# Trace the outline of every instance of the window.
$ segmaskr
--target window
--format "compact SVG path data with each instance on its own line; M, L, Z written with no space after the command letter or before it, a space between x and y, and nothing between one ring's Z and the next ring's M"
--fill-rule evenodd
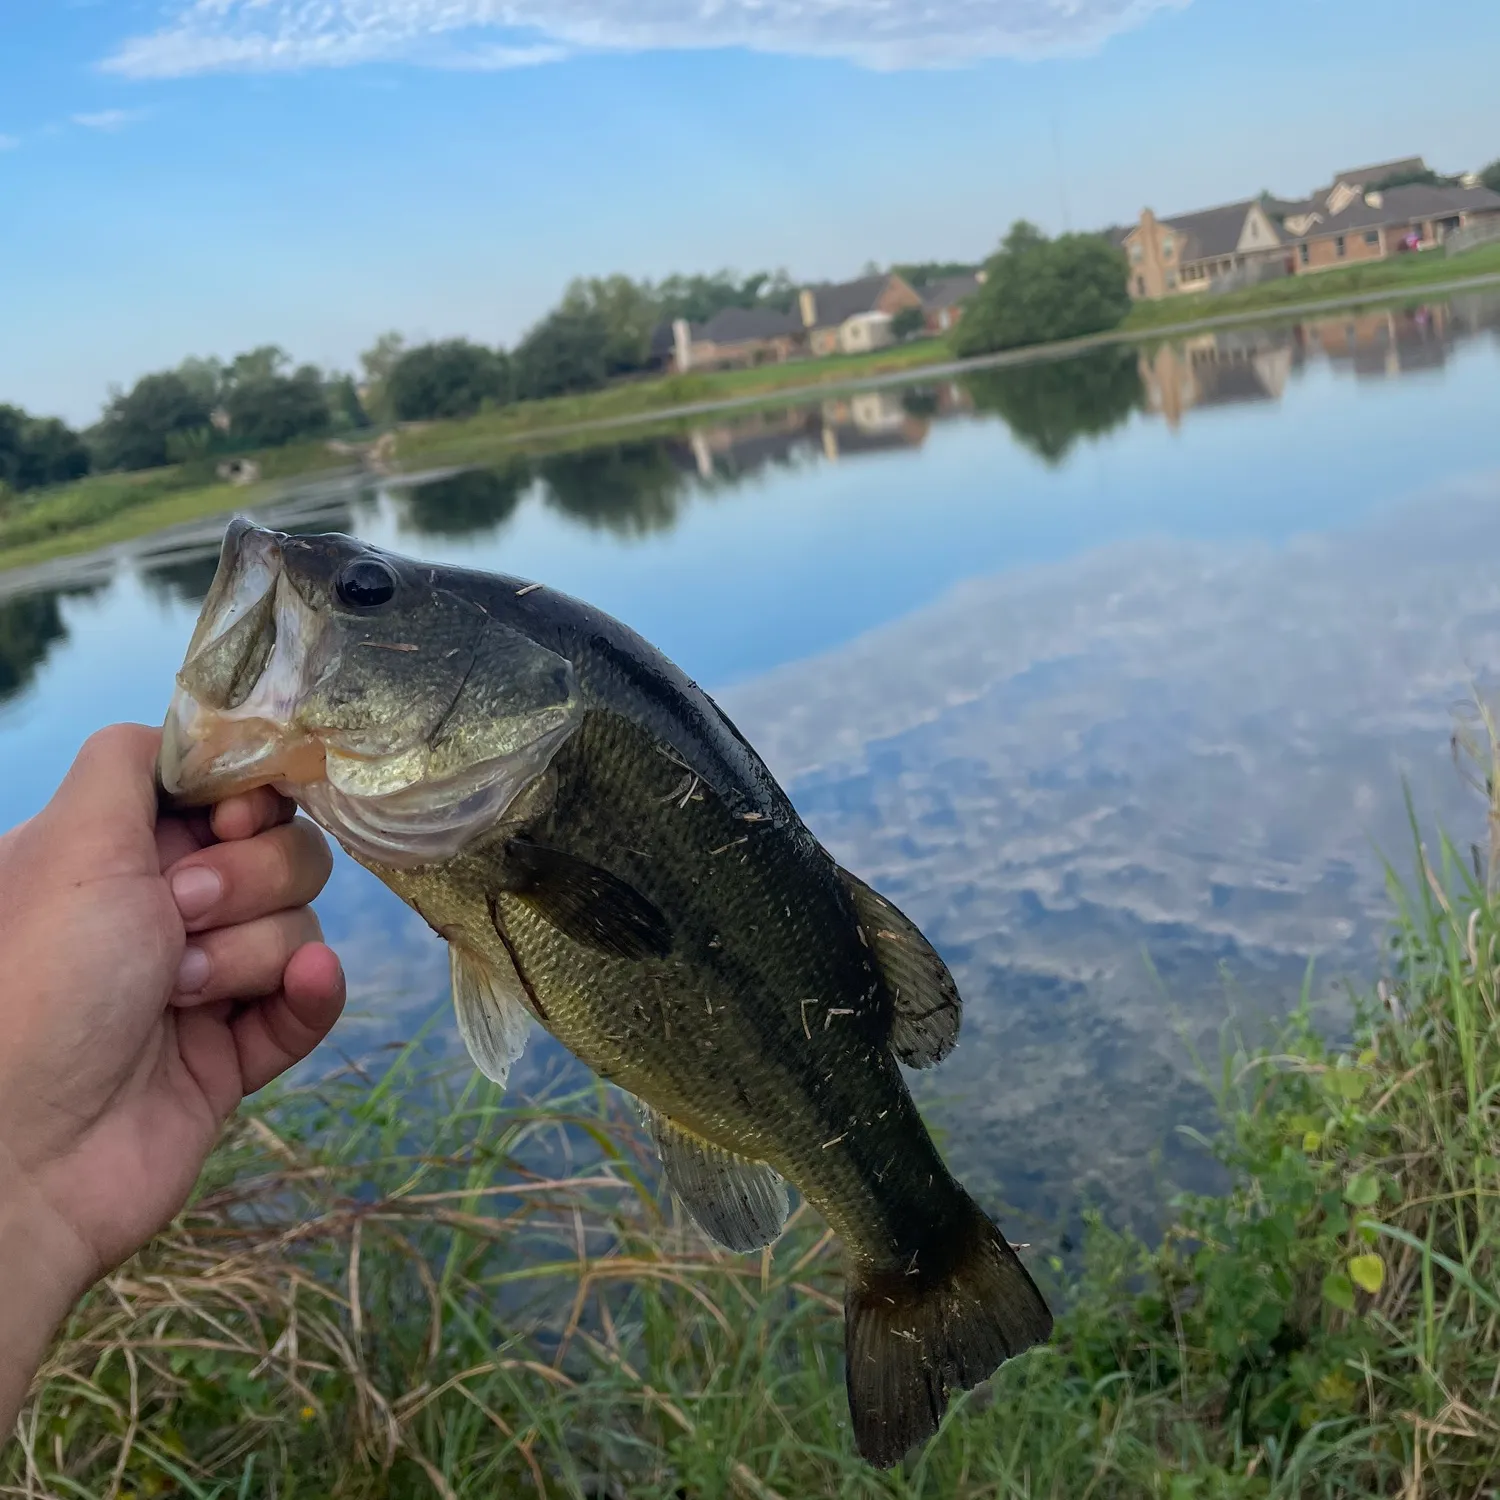
M1162 242L1162 254L1164 259L1170 260L1173 256L1174 242L1169 238L1164 238Z
M1138 296L1146 296L1146 285L1144 276L1136 276L1136 290Z
M1166 274L1166 286L1170 289L1176 289L1178 279L1176 272L1169 270Z
M1143 250L1141 245L1138 241L1131 244L1130 249L1130 260L1134 263L1138 263L1142 260Z
M1366 231L1364 238L1365 245L1373 247L1378 246L1380 239L1379 232L1375 230Z
M1299 261L1301 265L1305 266L1309 264L1310 254L1310 249L1308 243L1304 242L1298 246Z
M1336 256L1342 259L1346 254L1346 240L1344 235L1338 235L1335 242Z

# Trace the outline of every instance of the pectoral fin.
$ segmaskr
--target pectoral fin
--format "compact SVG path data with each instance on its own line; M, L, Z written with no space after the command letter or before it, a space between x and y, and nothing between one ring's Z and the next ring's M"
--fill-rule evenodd
M641 1107L672 1189L705 1234L729 1250L746 1253L772 1243L782 1231L790 1208L785 1181L768 1165L728 1152L685 1130L645 1104Z
M459 1032L475 1065L487 1078L504 1088L511 1069L524 1050L530 1032L531 1016L520 979L507 959L503 967L487 957L481 958L455 944L449 943L451 985Z
M605 870L569 854L517 838L507 845L506 854L512 892L568 937L611 957L637 960L666 957L673 947L670 926L659 909L630 885Z
M848 871L839 871L852 897L863 932L893 996L894 1014L890 1045L899 1061L919 1069L941 1061L955 1046L960 1027L962 1007L957 988L945 964L915 925L891 903Z

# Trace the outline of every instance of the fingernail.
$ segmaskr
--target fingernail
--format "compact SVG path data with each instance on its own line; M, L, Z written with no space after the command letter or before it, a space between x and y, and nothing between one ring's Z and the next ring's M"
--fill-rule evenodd
M222 880L212 869L202 866L195 866L180 871L171 878L171 889L180 913L185 920L192 920L206 913L222 896Z
M179 966L177 978L177 988L181 993L194 993L203 988L210 976L211 964L205 951L199 947L190 945L185 948Z

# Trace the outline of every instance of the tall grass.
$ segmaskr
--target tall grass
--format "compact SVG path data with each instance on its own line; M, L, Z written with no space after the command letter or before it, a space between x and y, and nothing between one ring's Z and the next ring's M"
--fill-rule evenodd
M804 1207L772 1252L744 1258L711 1250L659 1196L652 1162L615 1096L602 1089L530 1107L503 1101L466 1071L434 1079L406 1052L373 1077L353 1073L248 1110L230 1130L192 1207L154 1245L90 1296L67 1328L0 1463L0 1494L39 1497L628 1497L632 1500L923 1497L964 1500L1391 1496L1479 1500L1500 1483L1500 914L1493 886L1497 766L1486 748L1480 777L1492 800L1489 859L1441 844L1408 891L1392 880L1395 919L1389 974L1362 1002L1353 1046L1333 1048L1298 1011L1274 1049L1226 1047L1217 1084L1223 1125L1205 1144L1228 1168L1225 1193L1177 1199L1170 1233L1154 1248L1094 1222L1079 1266L1036 1265L1063 1307L1053 1344L1006 1366L990 1387L961 1400L936 1441L891 1475L868 1470L852 1454L841 1382L841 1286L827 1233Z

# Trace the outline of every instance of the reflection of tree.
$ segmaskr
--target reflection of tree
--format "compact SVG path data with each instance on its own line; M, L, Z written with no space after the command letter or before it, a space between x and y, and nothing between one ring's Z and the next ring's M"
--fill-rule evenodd
M591 527L607 529L619 535L640 536L672 528L678 517L687 478L673 462L666 442L642 440L554 455L540 461L538 468L547 486L548 503L564 514Z
M532 480L530 465L525 459L518 459L501 468L471 470L410 488L405 495L401 529L432 536L473 537L497 529L515 512Z
M67 630L60 613L58 592L28 595L0 602L0 703L14 696L31 683L38 668L52 647L67 638Z
M157 562L142 570L142 578L148 588L169 598L193 605L199 605L207 594L218 566L219 556L217 550L170 561Z
M1135 350L1124 347L1104 347L1067 359L1027 364L977 373L964 379L977 411L1000 415L1016 438L1052 465L1061 462L1080 437L1096 438L1119 424L1142 405L1143 392Z

